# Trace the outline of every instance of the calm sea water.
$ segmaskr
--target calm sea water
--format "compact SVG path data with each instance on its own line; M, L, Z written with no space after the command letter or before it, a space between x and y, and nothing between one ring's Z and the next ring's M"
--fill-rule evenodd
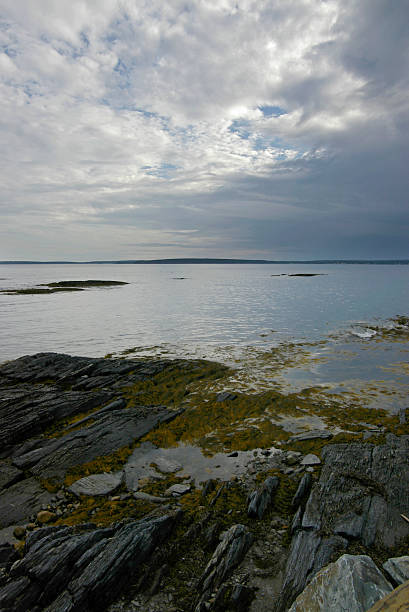
M28 287L53 281L97 279L127 281L129 285L112 288L91 289L82 292L45 295L0 295L0 361L39 351L52 351L91 356L102 356L136 347L135 355L162 354L173 356L196 356L256 364L258 352L264 352L281 343L322 343L311 351L313 356L326 354L326 359L296 368L287 373L287 381L294 383L339 381L347 377L373 379L376 368L383 367L383 379L396 380L396 373L386 372L387 366L408 361L407 346L377 345L375 353L366 351L364 360L361 352L371 339L365 337L365 325L385 321L394 315L409 315L409 265L295 265L245 265L212 264L154 265L74 265L0 265L0 285L2 289ZM313 277L272 276L295 273L320 273ZM338 356L352 348L348 364ZM348 335L354 328L357 334Z

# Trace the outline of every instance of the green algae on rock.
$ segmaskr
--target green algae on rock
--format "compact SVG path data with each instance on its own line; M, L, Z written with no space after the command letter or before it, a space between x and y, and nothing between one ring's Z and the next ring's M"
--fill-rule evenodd
M68 281L62 281L47 283L42 283L34 287L30 288L8 289L0 290L0 293L11 295L37 295L50 294L62 292L67 292L82 291L87 288L102 287L110 287L126 285L130 283L121 281L107 280L72 280Z

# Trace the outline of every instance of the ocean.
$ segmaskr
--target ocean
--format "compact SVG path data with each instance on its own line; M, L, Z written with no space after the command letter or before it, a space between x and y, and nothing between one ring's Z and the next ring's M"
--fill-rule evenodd
M89 356L128 356L197 357L220 361L236 368L237 374L231 385L249 390L274 387L291 390L320 385L333 393L358 394L370 405L386 406L394 411L408 403L408 330L405 320L396 321L396 316L409 316L409 265L328 264L36 264L0 265L0 288L4 290L30 287L55 281L95 279L125 281L128 285L46 295L18 295L0 294L0 362L36 352L50 351Z

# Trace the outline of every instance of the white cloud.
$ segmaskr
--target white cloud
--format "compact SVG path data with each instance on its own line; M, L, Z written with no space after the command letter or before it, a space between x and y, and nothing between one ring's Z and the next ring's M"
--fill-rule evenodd
M396 0L393 10L385 0L356 2L336 0L249 1L137 2L126 0L23 0L19 2L0 0L0 128L4 145L0 152L3 194L0 206L5 233L37 223L28 241L15 240L0 251L0 258L39 257L47 242L43 235L58 227L62 238L54 255L75 257L75 239L93 227L94 236L88 247L89 257L105 256L107 224L113 226L110 257L142 256L131 248L128 233L146 245L152 230L151 244L169 244L166 226L187 233L184 216L188 213L190 227L199 227L191 243L196 250L210 244L239 253L246 224L229 227L232 240L224 242L213 220L245 219L255 253L266 254L257 237L257 218L272 223L286 218L289 237L295 221L292 210L331 209L331 200L348 207L345 214L351 214L350 203L365 200L386 212L392 201L376 187L379 175L369 182L370 167L405 151L409 113L407 64L408 38L402 27L408 12L405 1ZM392 197L398 209L407 177L388 164L390 181L398 181ZM317 248L315 234L307 231L305 250ZM365 167L361 178L354 170L359 163ZM166 256L167 251L156 247L156 255ZM274 256L273 234L269 255Z

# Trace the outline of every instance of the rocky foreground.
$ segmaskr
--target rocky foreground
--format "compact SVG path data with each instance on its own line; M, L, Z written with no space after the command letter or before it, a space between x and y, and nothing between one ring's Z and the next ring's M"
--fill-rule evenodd
M209 477L194 478L194 466L152 443L148 434L167 423L181 422L189 384L179 400L147 403L145 391L165 380L167 391L177 381L218 375L208 363L197 361L139 360L83 358L49 353L24 357L0 366L0 610L6 612L51 612L100 610L203 611L213 610L317 612L388 610L382 598L393 592L393 598L408 598L409 486L409 435L385 434L376 442L334 443L326 432L305 432L303 440L325 439L317 454L295 451L290 443L248 451L225 452L215 459L203 457L204 472ZM225 393L214 398L222 412L234 404L235 394Z

